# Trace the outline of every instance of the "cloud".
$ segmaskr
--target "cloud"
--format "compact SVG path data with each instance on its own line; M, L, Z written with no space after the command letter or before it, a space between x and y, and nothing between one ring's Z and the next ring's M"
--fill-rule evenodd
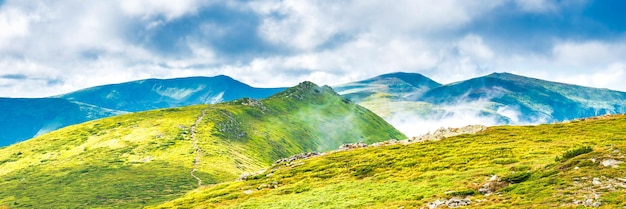
M397 71L420 72L444 84L498 71L516 72L525 75L536 75L543 79L566 81L625 90L626 85L608 78L618 75L624 64L624 46L617 43L623 40L599 29L590 40L586 33L578 33L577 28L595 28L602 21L596 17L581 17L582 22L575 22L571 15L579 14L570 5L596 4L583 1L575 3L529 0L487 1L441 0L436 3L406 0L388 2L369 0L326 1L316 0L269 0L235 1L194 0L172 1L121 0L90 2L74 0L35 1L6 1L0 7L0 28L9 30L0 30L0 75L18 74L33 78L44 78L64 82L49 82L56 88L48 88L48 82L36 81L0 86L0 96L49 96L96 85L156 77L207 76L225 74L255 86L292 86L306 79L322 84L339 84ZM535 24L534 20L564 20L550 23L567 23L563 35L560 27L541 28L542 24ZM512 25L514 35L524 37L523 41L512 39L500 29L508 31L507 25ZM528 28L537 33L527 35L524 31ZM620 35L619 28L610 31ZM541 37L540 42L531 38ZM2 79L4 83L13 81Z
M256 1L251 4L254 10L261 15L263 24L259 28L261 35L267 40L278 45L284 45L293 49L309 51L341 37L352 37L356 34L376 34L390 38L397 34L401 36L408 33L419 34L427 34L452 29L469 22L483 12L494 8L500 4L493 1L468 1L448 0L438 1L437 4L421 1L400 0L393 3L367 0L335 1L317 1L313 0L293 1Z
M179 0L175 1L163 0L123 0L119 2L120 6L124 14L140 17L143 20L148 20L159 16L163 16L167 20L171 20L180 17L184 15L188 15L196 13L198 9L205 5L210 3L212 1L194 0ZM151 22L147 25L155 24L157 22Z

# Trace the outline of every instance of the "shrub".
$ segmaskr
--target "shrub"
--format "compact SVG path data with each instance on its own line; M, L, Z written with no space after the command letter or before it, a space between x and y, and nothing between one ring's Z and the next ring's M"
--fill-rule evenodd
M356 168L355 167L353 175L358 178L363 178L370 175L371 172L373 172L373 168L370 166L360 166Z
M448 196L452 197L453 196L469 196L477 194L478 193L474 190L468 189L470 190L457 191L449 193Z
M500 159L496 159L491 162L495 164L505 165L519 162L519 160L511 158L502 158Z
M555 161L559 162L560 161L562 162L580 155L592 152L593 150L591 147L587 146L583 147L581 147L576 149L565 151L567 152L563 153L561 157L556 157Z
M525 181L529 179L531 175L531 173L529 172L516 172L518 173L513 173L509 175L502 178L502 180L506 181L513 184L516 183L520 183Z

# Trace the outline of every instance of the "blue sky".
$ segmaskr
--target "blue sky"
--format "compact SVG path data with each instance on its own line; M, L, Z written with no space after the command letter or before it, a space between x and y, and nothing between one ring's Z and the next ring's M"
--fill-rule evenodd
M0 0L0 97L38 97L59 94L91 86L149 78L227 75L252 85L262 87L291 86L305 80L332 85L363 79L386 73L400 71L421 73L441 83L448 83L496 72L508 72L555 81L626 91L626 30L626 1L608 1L577 0L561 1L535 0L448 0L426 1L403 0L391 1L357 0L331 1L317 0L251 0L247 1L181 0L113 0L107 1L51 0Z

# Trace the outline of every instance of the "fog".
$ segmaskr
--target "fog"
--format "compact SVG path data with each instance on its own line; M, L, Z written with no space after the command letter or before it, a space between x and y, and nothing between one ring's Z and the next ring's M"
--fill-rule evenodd
M439 105L429 110L429 114L419 114L418 111L413 112L404 110L392 111L395 114L385 119L408 137L417 136L432 132L442 127L461 127L469 125L482 125L489 126L509 124L510 125L523 125L544 123L548 120L542 119L538 119L531 121L520 120L522 114L518 107L510 106L499 106L483 98L482 100L470 102L462 101L447 105Z

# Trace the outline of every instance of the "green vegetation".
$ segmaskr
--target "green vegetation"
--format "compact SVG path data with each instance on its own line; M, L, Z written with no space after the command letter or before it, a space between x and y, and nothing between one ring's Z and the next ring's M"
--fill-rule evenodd
M365 142L370 143L396 138L401 139L405 137L379 117L367 110L343 99L327 87L319 87L309 81L264 100L242 99L226 103L157 110L119 116L67 127L0 150L0 204L13 208L90 208L94 207L117 208L135 208L157 204L177 198L198 187L198 181L189 173L195 168L194 174L206 185L236 180L242 173L251 173L270 166L277 159L299 153L335 149L343 143ZM305 184L288 191L295 194L304 193L312 189ZM237 199L232 194L220 198Z
M576 149L570 150L569 150L562 155L562 157L558 157L557 156L556 161L565 161L574 157L584 154L592 152L593 150L591 147L587 146L583 147L581 147Z
M248 180L222 183L195 190L176 200L161 205L157 208L377 208L419 208L438 199L442 200L458 197L471 199L471 208L532 208L583 207L582 202L590 199L606 208L621 208L626 206L626 194L623 181L626 177L626 168L622 166L614 167L601 165L603 161L610 160L624 161L626 149L626 115L568 123L532 126L508 126L492 127L485 131L474 135L463 135L432 142L364 148L330 153L304 160L300 160L290 165L278 165L269 168L266 172ZM565 161L554 162L555 156L562 156L570 150L576 150L581 147L591 147L592 151ZM502 182L492 187L497 194L485 195L478 192L490 179L493 175L497 175Z

